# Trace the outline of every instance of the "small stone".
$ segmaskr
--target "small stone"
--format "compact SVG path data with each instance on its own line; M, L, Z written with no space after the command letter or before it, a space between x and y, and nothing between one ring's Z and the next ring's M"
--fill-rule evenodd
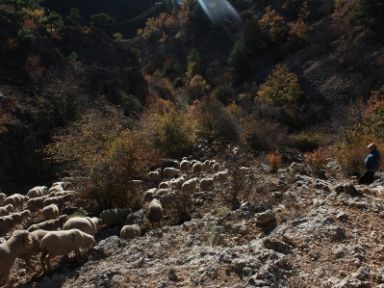
M274 250L275 251L285 254L287 254L291 252L292 248L292 246L284 242L278 240L272 239L265 239L263 243L265 248Z

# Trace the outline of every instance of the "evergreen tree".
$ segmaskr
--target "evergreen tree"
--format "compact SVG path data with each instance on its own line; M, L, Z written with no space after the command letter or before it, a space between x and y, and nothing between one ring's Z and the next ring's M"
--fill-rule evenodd
M79 27L80 25L81 19L80 10L76 8L71 8L69 14L65 17L65 21L66 25L74 27Z
M235 44L229 56L228 61L229 70L231 77L233 83L241 82L245 80L249 75L250 71L250 68L248 64L248 59L245 52L244 45L243 41L239 40Z
M187 58L187 76L191 78L192 77L197 74L200 74L200 60L201 62L200 56L197 50L196 49L192 49L188 55Z
M384 27L384 0L358 0L357 9L358 9L357 14L359 19L363 24L367 25L371 24L375 28L379 28L383 29Z
M55 11L51 11L45 20L44 23L46 25L47 29L49 32L53 32L62 28L64 24L63 18L60 14Z
M106 13L98 13L91 16L91 26L96 28L100 28L105 25L115 22L115 21L111 16Z

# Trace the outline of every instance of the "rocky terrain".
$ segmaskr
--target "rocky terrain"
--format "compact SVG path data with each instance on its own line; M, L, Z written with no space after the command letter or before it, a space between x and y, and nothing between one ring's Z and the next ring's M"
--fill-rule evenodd
M225 190L227 184L216 186L214 191L195 193L195 208L191 220L179 225L164 225L159 229L152 229L142 236L131 240L119 239L119 228L108 228L100 233L97 245L81 261L72 259L57 261L50 272L27 282L30 276L20 260L13 273L20 280L18 287L336 287L382 287L384 281L382 232L384 202L382 197L384 180L380 177L375 183L368 187L353 185L353 180L344 183L334 180L322 180L288 170L280 170L278 174L267 173L256 167L251 167L245 181L252 185L239 208L232 211L226 207L220 190ZM35 269L39 270L37 262Z

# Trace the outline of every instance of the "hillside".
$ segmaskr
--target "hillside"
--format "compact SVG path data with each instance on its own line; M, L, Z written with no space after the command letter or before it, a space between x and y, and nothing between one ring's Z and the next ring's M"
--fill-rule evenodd
M384 287L382 240L384 175L380 170L380 155L384 150L384 0L185 0L181 1L33 0L0 0L0 286L25 288L94 287L290 287L359 288ZM362 177L370 183L360 185Z

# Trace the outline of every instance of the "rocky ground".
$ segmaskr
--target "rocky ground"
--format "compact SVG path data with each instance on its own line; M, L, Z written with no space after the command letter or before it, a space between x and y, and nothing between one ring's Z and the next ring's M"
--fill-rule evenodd
M239 209L232 211L224 205L220 191L202 193L196 201L198 205L191 221L178 226L168 226L150 231L144 236L129 241L118 238L118 229L105 230L98 245L79 262L70 259L57 262L49 273L16 287L164 287L330 287L384 287L384 235L383 186L380 179L369 187L355 186L348 182L343 183L332 180L322 180L303 175L265 174L259 171L256 176L251 191L244 200ZM21 283L29 272L19 268L17 272Z

